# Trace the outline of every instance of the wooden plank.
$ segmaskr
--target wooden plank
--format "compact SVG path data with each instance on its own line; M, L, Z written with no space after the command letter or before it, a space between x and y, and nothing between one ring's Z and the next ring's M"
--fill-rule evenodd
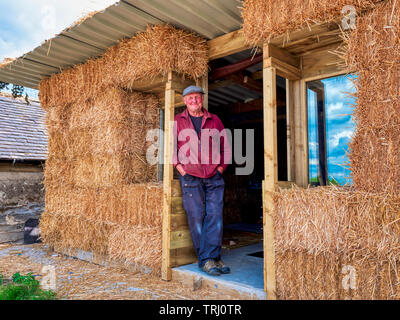
M171 195L171 208L172 212L178 211L182 211L183 209L183 203L182 196L176 196L172 197Z
M175 91L172 87L172 72L170 72L168 76L168 81L166 85L165 96L165 122L164 129L165 127L164 144L164 170L163 193L163 205L162 228L162 279L168 281L172 279L170 266L171 232L171 188L173 177L172 155L173 149L173 127L174 115Z
M299 68L300 64L300 58L291 54L290 52L284 49L278 47L272 44L268 44L264 46L264 57L266 58L270 58L271 57L283 62L294 67Z
M276 69L273 67L264 67L263 72L264 100L264 162L265 172L263 184L263 196L264 252L264 289L267 293L267 299L272 300L276 300L276 278L275 261L274 240L273 217L274 210L273 193L277 187L278 176L277 163L277 143L276 96Z
M267 67L272 67L276 68L276 73L282 77L291 80L297 80L302 78L301 71L297 68L279 60L273 57L268 57L264 59L264 66Z
M175 178L172 182L172 197L182 197L182 191L180 183L180 181L176 179Z
M223 35L208 41L207 43L209 48L209 60L213 60L240 52L250 48L250 47L246 42L243 34L243 30L240 29L224 35Z
M173 249L187 247L193 246L193 244L190 232L187 228L186 230L180 230L171 232L171 238L170 249Z
M176 267L197 262L197 256L193 247L194 246L188 246L190 247L185 247L181 248L171 249L171 267Z
M294 92L293 96L294 100L294 117L295 139L295 180L297 185L301 187L307 187L308 183L308 132L307 125L308 127L307 112L307 99L306 94L307 94L304 80L298 80L293 82L293 88Z
M287 155L288 177L288 181L295 181L295 156L296 158L295 151L295 136L294 113L294 94L293 81L286 79L286 118L287 124L286 122L287 128Z
M171 231L184 230L186 229L189 230L188 223L187 215L185 214L178 214L172 213L171 216Z
M277 183L279 188L286 189L290 189L295 183L291 181L278 181L278 183Z
M314 76L321 76L328 73L338 72L342 71L343 72L347 69L343 59L333 52L333 49L325 49L327 50L318 51L312 54L306 55L302 57L303 61L302 72L303 74L303 78L308 78Z

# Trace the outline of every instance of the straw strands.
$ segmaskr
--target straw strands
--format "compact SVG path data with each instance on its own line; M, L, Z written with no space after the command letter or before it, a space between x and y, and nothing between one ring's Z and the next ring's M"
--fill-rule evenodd
M110 188L64 188L60 187L47 189L46 196L46 210L41 219L41 226L42 237L45 243L61 249L80 249L106 255L111 259L122 261L128 264L135 263L152 268L153 273L159 273L161 265L161 237L162 215L162 186L158 184L134 184Z
M380 5L370 14L359 19L357 23L357 29L349 35L347 52L345 57L349 68L357 70L358 78L354 81L357 89L356 97L357 101L353 116L357 126L351 143L349 156L354 184L359 191L399 193L400 189L400 150L398 146L400 139L400 10L399 1L393 0Z
M110 87L98 96L81 104L73 104L63 107L50 108L47 113L47 126L49 134L49 157L45 170L45 187L61 183L69 185L98 187L124 184L156 181L157 175L157 166L149 164L146 159L146 136L148 129L159 129L159 100L154 96Z
M205 40L195 35L168 25L164 26L157 26L149 26L145 32L139 33L133 38L123 40L118 44L108 49L101 58L89 60L85 63L72 67L41 81L40 86L40 99L42 107L46 109L50 107L63 106L73 103L80 103L96 97L104 88L112 85L130 89L135 81L142 79L151 79L158 75L166 75L171 70L188 77L198 78L207 73L208 69L207 44Z
M400 195L378 194L359 192L350 189L334 187L320 187L308 189L293 188L289 190L281 190L275 196L275 240L277 275L277 292L279 299L400 299L399 279L400 241L398 236L400 232ZM352 289L343 285L343 280L349 272L356 272Z
M282 1L266 0L245 0L243 3L242 13L243 19L243 32L247 42L252 45L258 45L263 42L268 41L272 38L283 34L287 34L293 31L318 23L332 21L341 15L342 9L347 5L351 5L357 10L373 8L376 3L383 1L381 0L300 0Z

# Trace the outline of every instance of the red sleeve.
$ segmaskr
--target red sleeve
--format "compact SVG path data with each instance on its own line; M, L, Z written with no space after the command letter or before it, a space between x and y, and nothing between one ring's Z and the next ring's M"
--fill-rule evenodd
M228 166L231 162L232 157L231 138L232 138L230 133L229 135L226 129L225 129L223 124L221 120L216 115L217 124L217 128L222 134L221 133L220 144L220 152L221 160L220 165L223 169L225 171Z

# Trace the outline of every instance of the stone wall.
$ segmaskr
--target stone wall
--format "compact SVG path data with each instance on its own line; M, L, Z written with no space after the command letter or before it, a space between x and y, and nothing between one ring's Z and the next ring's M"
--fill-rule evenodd
M31 218L39 219L44 209L44 197L45 193L43 187L43 172L40 166L18 165L3 163L0 166L0 243L11 242L21 242L24 238L24 226L26 221Z

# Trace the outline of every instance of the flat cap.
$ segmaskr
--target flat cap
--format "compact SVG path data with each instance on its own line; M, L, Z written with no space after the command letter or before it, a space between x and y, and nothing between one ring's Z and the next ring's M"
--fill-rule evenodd
M184 89L182 96L185 96L192 93L199 93L204 94L204 92L202 88L197 86L192 85Z

